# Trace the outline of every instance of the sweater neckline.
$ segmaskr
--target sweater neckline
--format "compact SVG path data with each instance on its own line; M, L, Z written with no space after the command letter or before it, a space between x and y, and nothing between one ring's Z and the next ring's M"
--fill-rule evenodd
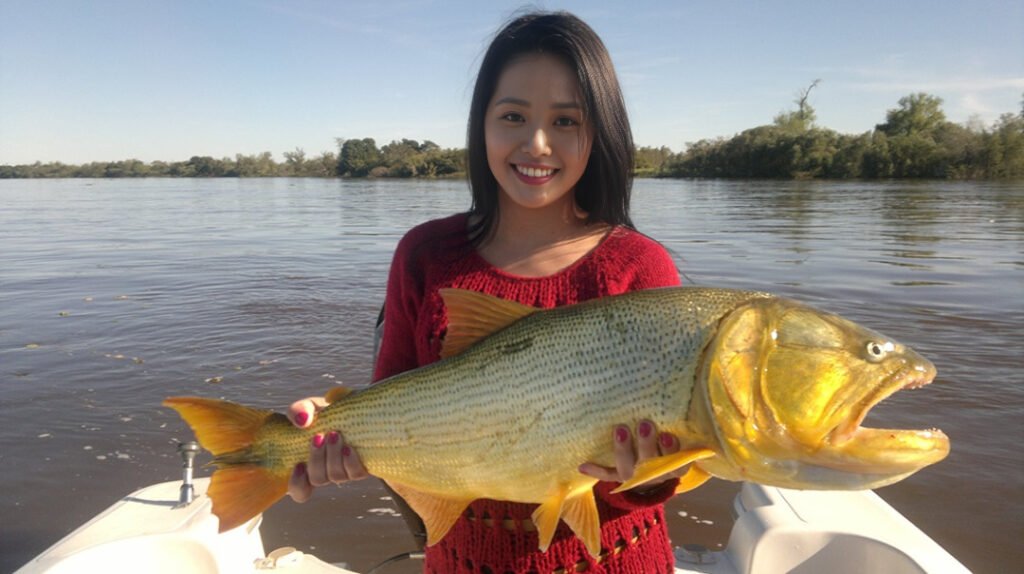
M536 282L547 281L568 275L593 258L597 252L603 248L613 236L618 236L622 226L615 225L610 227L595 246L567 266L551 274L543 276L524 276L509 272L493 264L481 255L475 246L470 249L471 255L478 265L493 275L516 281L531 281ZM463 229L468 223L468 214L462 220Z

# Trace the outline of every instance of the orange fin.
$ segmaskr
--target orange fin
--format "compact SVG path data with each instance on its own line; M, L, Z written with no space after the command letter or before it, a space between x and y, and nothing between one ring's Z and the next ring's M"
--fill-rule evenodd
M600 522L592 488L598 481L589 477L581 476L580 478L562 487L540 504L531 517L538 529L539 548L542 552L547 550L554 536L559 520L563 519L573 531L584 543L591 555L596 556L600 555Z
M354 390L348 387L339 385L331 388L325 395L325 400L327 404L331 404L355 392Z
M427 546L433 546L445 536L468 506L473 499L452 500L420 491L414 488L391 482L387 482L392 489L399 494L420 517L423 521L427 531Z
M171 397L164 400L162 404L175 410L193 430L202 447L216 455L232 452L249 447L255 438L257 432L274 413L270 411L249 408L227 401L194 397Z
M193 397L170 397L162 403L177 411L192 428L202 446L215 455L213 463L217 465L207 492L212 502L213 512L219 519L219 531L223 532L239 526L268 508L286 493L291 467L267 467L252 447L260 428L276 419L277 424L291 426L282 415L264 410L253 409L225 401Z
M674 494L678 494L692 490L700 486L710 479L712 475L700 468L695 464L690 466L686 474L680 480Z
M565 498L564 493L560 493L550 497L538 506L532 514L532 519L538 529L539 547L542 552L547 550L552 540L560 518Z
M287 493L290 469L283 468L284 473L271 468L250 464L219 468L214 474L206 494L210 497L214 514L219 518L219 532L225 532L245 523L271 506Z
M592 487L598 480L581 481L577 486L576 492L567 497L562 507L562 518L577 537L581 539L591 556L598 557L601 551L600 538L600 520Z
M696 448L698 449L683 450L673 454L661 456L645 460L635 468L633 477L629 480L624 482L612 492L617 493L630 489L680 468L695 461L715 456L715 451L705 448Z
M478 341L539 310L536 308L469 290L450 288L439 289L447 310L448 326L442 347L441 358L458 355Z

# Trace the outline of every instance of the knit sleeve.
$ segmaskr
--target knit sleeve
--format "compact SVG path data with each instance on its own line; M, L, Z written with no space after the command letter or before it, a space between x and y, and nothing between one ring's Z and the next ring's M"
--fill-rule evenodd
M610 247L605 253L606 259L602 264L607 282L608 294L613 295L640 290L680 285L680 274L671 256L664 246L655 240L635 231L620 228L614 247Z
M416 287L418 282L413 272L413 246L415 239L408 233L399 243L394 254L387 283L384 310L383 334L375 368L373 380L377 381L417 367L415 339L415 322L422 295Z
M638 233L637 259L642 263L636 267L632 276L632 280L626 287L625 291L631 291L680 285L680 274L671 256L665 247L658 242Z

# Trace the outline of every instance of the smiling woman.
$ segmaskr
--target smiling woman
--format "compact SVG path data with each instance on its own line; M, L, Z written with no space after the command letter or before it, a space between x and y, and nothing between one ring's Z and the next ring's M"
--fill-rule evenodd
M585 170L592 146L592 125L584 120L582 107L578 102L578 86L570 68L560 60L544 55L526 55L508 65L498 83L485 122L485 135L488 164L503 193L499 197L503 216L511 216L517 208L536 209L559 203L566 220L572 221L576 206L571 192Z
M396 249L388 282L383 335L375 379L394 377L437 362L454 313L440 293L451 288L474 291L517 303L525 309L559 307L601 297L679 284L679 273L664 247L633 229L629 213L633 145L621 92L606 49L591 28L568 13L533 13L517 18L498 33L484 57L474 90L468 130L469 173L474 203L469 212L421 224L407 233ZM444 528L439 528L432 508L409 482L391 484L425 520L432 537L426 549L426 572L548 572L569 568L619 572L671 572L673 559L662 503L672 495L684 469L674 467L645 477L643 483L611 492L632 477L642 462L680 451L679 438L650 419L618 415L600 424L606 448L600 455L572 461L550 495L542 500L478 492L446 505ZM306 500L315 486L366 478L358 447L345 445L346 424L335 423L338 428L314 435L306 463L298 464L289 488L295 500ZM292 422L306 430L326 402L315 396L292 404ZM538 382L549 393L558 393L545 379L499 379L518 392ZM557 524L565 499L567 521L587 529L586 544ZM446 390L445 404L475 392L465 380ZM521 526L507 531L486 526L491 517L504 517ZM494 464L490 471L519 477L529 465L518 463L514 474ZM441 458L441 462L460 467L458 458Z

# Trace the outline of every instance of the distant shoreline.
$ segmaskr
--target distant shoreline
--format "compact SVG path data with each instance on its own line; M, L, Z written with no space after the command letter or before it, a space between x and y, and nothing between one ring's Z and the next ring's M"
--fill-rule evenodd
M833 180L941 179L952 180L1003 180L1024 178L1024 104L1019 114L1004 114L990 127L949 123L941 109L942 99L921 92L899 99L899 107L888 111L885 122L860 135L843 134L815 125L815 110L806 102L807 88L797 110L778 114L771 124L751 128L732 137L697 141L678 154L667 147L638 147L635 151L635 177L723 179ZM433 142L404 139L378 147L373 138L337 140L338 153L326 152L309 159L301 148L284 154L284 162L276 162L270 152L219 159L204 155L177 162L127 160L70 165L58 162L0 166L0 179L73 178L209 177L281 177L439 179L466 177L466 149L442 148Z

